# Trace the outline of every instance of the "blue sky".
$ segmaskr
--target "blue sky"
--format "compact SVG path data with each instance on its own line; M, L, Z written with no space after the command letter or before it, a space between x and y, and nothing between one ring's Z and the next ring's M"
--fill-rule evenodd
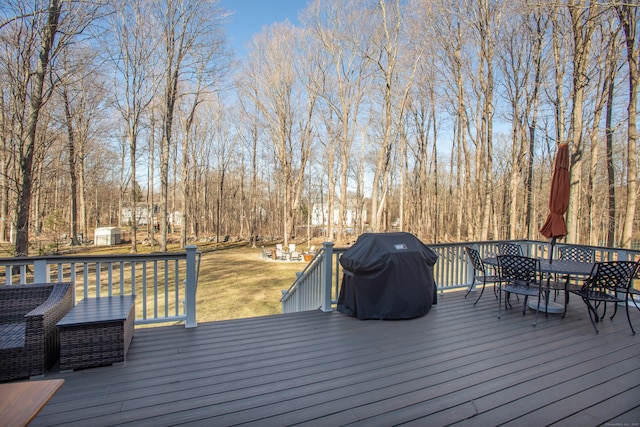
M243 56L243 46L252 39L253 35L260 32L264 26L283 21L287 19L295 25L298 25L297 17L299 11L306 7L307 0L221 0L221 5L224 9L234 12L226 26L227 35L231 44L239 56Z

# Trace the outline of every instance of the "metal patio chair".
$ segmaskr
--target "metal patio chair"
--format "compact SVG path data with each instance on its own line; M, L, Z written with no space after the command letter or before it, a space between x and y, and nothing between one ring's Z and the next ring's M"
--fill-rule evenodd
M502 293L506 293L505 308L510 305L509 299L510 294L523 295L524 299L522 311L523 316L526 313L528 298L538 296L538 302L536 314L533 326L536 326L542 298L543 287L540 284L540 263L538 259L515 255L500 255L497 257L500 277L499 290L499 313L498 317L501 318L502 300Z
M478 251L470 247L465 247L465 250L473 268L473 279L471 285L465 295L465 299L473 288L476 283L482 283L482 288L480 294L475 301L474 304L475 306L483 294L487 283L494 283L494 293L497 299L497 290L495 284L500 281L500 276L496 275L488 275L481 257Z
M640 310L640 305L639 307L638 302L640 302L640 289L636 289L631 287L629 291L629 298L633 303L638 310ZM640 281L640 278L635 279ZM640 273L640 268L638 270Z
M582 262L594 262L595 255L595 251L593 249L584 247L576 246L558 246L558 257L560 260L564 260Z
M635 331L631 322L629 314L629 300L631 286L635 275L640 265L638 262L628 261L610 261L606 262L596 262L589 277L585 279L583 285L579 288L568 289L568 291L581 297L587 306L589 316L596 333L599 333L596 323L606 316L607 303L614 303L614 311L610 318L613 319L617 312L618 303L624 304L628 322L633 334L635 335ZM565 302L563 317L566 313L568 298ZM602 315L598 314L598 310L602 307Z
M512 243L498 243L497 246L497 251L498 255L512 255L523 256L522 248L520 245Z
M595 258L595 251L590 248L578 246L558 246L558 259L564 261L569 261L589 263L593 263ZM553 279L549 281L549 289L554 290L554 302L558 293L558 292L564 290L568 286L571 279L571 275L566 275L560 278L556 275ZM568 298L568 293L565 293L565 298Z

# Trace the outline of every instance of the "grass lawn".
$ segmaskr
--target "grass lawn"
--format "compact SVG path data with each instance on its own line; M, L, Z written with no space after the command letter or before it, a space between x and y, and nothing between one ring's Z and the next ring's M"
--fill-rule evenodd
M197 322L203 322L277 314L281 313L281 291L288 289L295 279L296 273L303 270L307 263L297 262L264 260L261 255L261 250L244 247L236 247L202 253L197 295Z

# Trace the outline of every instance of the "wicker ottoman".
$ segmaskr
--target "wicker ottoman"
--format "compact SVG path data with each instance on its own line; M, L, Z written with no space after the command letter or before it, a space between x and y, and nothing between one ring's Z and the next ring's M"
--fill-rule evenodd
M107 365L124 362L134 333L135 307L135 296L114 296L110 297L90 298L81 301L57 324L60 338L60 370L65 371Z

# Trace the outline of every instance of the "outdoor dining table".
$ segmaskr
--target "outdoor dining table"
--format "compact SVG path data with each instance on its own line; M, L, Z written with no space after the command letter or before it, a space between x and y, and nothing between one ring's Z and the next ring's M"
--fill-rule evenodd
M595 263L593 262L584 262L543 258L538 258L540 265L540 272L547 277L547 299L550 291L550 276L554 274L571 277L577 276L582 277L589 276ZM546 313L560 313L564 312L564 305L552 302L546 303ZM498 263L497 257L490 257L482 260L485 264L497 267ZM529 307L535 310L537 307L537 298L529 302Z

